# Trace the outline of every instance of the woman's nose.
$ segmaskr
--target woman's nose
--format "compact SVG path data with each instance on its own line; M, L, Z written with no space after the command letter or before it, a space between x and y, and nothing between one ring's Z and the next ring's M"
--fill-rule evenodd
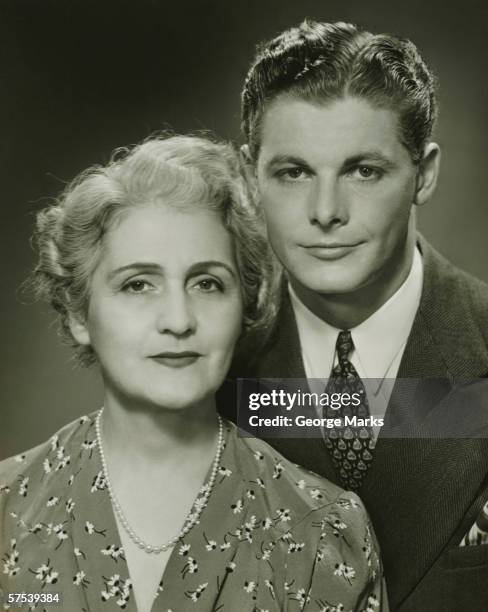
M196 328L196 319L193 306L191 302L190 298L184 290L169 291L160 302L157 321L157 328L160 333L168 333L180 336L184 336L193 333Z

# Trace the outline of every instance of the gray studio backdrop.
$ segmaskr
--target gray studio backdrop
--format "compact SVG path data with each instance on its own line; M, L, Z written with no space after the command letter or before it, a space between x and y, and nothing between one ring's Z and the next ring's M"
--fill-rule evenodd
M443 149L442 174L435 198L420 213L420 228L444 255L476 276L488 281L488 208L486 204L488 173L486 169L488 100L486 84L487 12L483 2L406 1L278 0L168 2L135 0L126 2L3 0L0 6L0 67L2 136L0 144L3 286L0 294L2 337L0 401L0 459L41 442L61 425L100 406L101 388L95 371L74 369L69 350L61 346L47 306L28 304L18 290L34 264L34 255L29 245L35 212L61 189L64 182L89 165L106 161L113 148L141 140L155 130L169 125L178 133L208 128L224 138L239 139L239 92L255 43L299 22L306 16L329 21L351 20L377 31L386 31L413 38L437 73L440 83L441 113L436 137Z

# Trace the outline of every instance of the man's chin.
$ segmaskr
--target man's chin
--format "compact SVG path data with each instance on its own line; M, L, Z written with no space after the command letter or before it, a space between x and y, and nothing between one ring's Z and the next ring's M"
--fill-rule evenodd
M302 276L295 279L292 283L295 288L297 284L303 290L325 296L353 294L366 284L364 279L353 276L351 272L345 271L339 275L328 275L324 278L323 273L319 276L311 275ZM301 293L299 288L298 293Z

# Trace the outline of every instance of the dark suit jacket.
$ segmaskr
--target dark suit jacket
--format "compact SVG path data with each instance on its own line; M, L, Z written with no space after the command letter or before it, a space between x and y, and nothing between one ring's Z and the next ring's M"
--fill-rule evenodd
M484 377L488 372L488 286L455 268L419 237L419 243L424 263L424 282L421 300L401 363L398 378L439 378L436 401L412 403L408 388L395 387L387 412L386 424L377 442L373 463L359 492L371 516L381 546L391 607L401 612L488 611L488 546L458 548L458 544L488 497L488 439L394 439L386 437L389 417L420 405L442 417L447 398L456 390L458 410L463 410L476 431L486 428L488 409L487 384L458 385L454 380ZM254 358L237 361L230 375L253 378L305 378L297 327L288 292L284 291L274 333L265 345L254 351ZM288 458L338 483L338 479L322 440L317 438L305 441L297 439L268 439L271 443Z

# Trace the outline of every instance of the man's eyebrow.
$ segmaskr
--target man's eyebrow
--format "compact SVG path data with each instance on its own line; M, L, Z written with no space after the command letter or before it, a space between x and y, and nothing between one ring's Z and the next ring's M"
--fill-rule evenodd
M269 169L270 167L286 163L296 165L308 167L308 163L302 158L297 156L286 154L277 154L269 159L266 165Z
M378 162L387 167L391 168L396 167L397 164L391 159L379 151L371 151L365 151L350 157L345 160L344 165L346 167L353 166L361 163L367 161L374 161Z
M233 268L225 262L217 260L208 260L206 261L197 262L190 267L188 273L190 275L194 275L206 272L210 268L218 267L222 268L228 272L233 278L237 280L236 274Z

